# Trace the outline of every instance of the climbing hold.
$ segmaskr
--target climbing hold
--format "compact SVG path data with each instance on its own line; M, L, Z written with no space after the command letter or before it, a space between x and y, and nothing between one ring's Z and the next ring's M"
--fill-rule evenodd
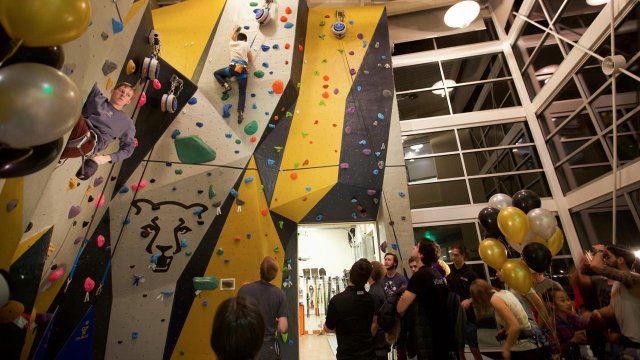
M173 172L177 175L181 175L183 174L183 170L179 169L177 169ZM176 189L174 186L173 190L175 191Z
M324 75L323 78L324 81L329 81L330 77L328 75Z
M285 9L285 13L288 14L292 14L292 10L291 7L287 6Z
M320 106L326 106L326 102L325 104L324 100L321 100L319 103Z
M237 198L238 194L237 189L236 191L233 187L230 191L230 194L235 198Z
M202 300L202 303L201 303L203 307L207 307L208 305L209 304L207 299Z
M362 33L358 33L357 36L358 39L362 40L364 36L363 35Z
M245 124L244 131L246 135L251 135L255 134L258 130L258 125L257 121L253 120L246 125Z
M71 190L75 189L77 185L76 186L77 182L75 177L73 177L69 179L68 185L68 189Z
M274 44L273 43L272 48L277 50L278 48L279 50L279 45L278 44Z
M131 338L134 339L140 338L139 337L139 333L137 332L132 332L131 334Z
M102 32L101 35L102 40L105 41L107 40L109 36L106 32Z
M309 192L313 189L309 186L308 186L304 188L306 189L305 190L308 192Z
M329 93L325 91L325 92L322 93L322 97L326 99L330 98L329 97Z
M159 80L158 79L154 79L152 83L153 88L156 90L160 90L162 86Z
M359 144L362 145L366 145L367 143L365 139L363 139L359 141Z
M294 25L294 24L290 22L286 22L284 25L284 28L289 29L293 27Z
M325 26L326 22L323 20L321 20L319 24L321 26Z
M349 51L348 53L349 55L353 55L356 53L353 51Z
M65 270L63 266L59 266L53 271L52 271L48 278L48 279L49 282L53 282L57 280L62 277L65 273Z
M401 197L405 197L406 194L404 192L400 192L397 194Z
M81 207L79 206L71 206L71 207L68 213L68 219L70 219L74 218L78 215L79 215L81 211Z
M271 166L275 165L276 161L271 159L268 159L267 162L268 165Z
M143 91L140 95L139 100L138 98L137 108L140 108L146 104L146 95Z
M326 35L324 34L319 34L319 38L322 40L324 40Z
M123 29L123 23L114 18L112 18L112 26L114 34L116 34L122 31Z
M253 136L250 138L250 142L252 143L255 143L257 139L255 136Z
M197 99L196 97L192 97L186 102L190 105L194 105L197 104Z
M217 249L216 254L218 255L222 255L224 253L224 249L220 247L220 248Z
M227 118L231 116L230 111L229 111L232 106L232 104L224 104L223 107L223 118Z
M241 145L241 140L240 139L236 139L235 142L235 144L239 145L240 143Z
M100 185L104 182L104 178L102 176L98 176L100 177L95 178L93 184L94 187L96 187Z
M386 89L382 91L382 95L385 97L391 97L393 94L391 90Z
M290 178L293 180L296 180L298 177L297 173L293 172L290 174Z
M6 210L8 213L12 211L16 208L18 204L18 200L14 199L13 199L9 201L6 206Z
M195 289L201 291L214 290L218 287L219 283L219 279L217 277L213 276L206 276L204 277L193 277L193 284Z
M131 220L129 218L125 218L123 221L123 225L127 225L131 223Z
M352 76L356 74L356 70L352 68L351 70L350 68L350 75L352 75Z
M375 151L375 156L378 157L380 157L381 153L382 152L377 151L376 153Z
M97 239L96 240L97 244L99 248L103 247L105 242L105 237L102 235L98 235Z
M95 204L95 208L99 208L103 206L105 202L105 198L103 193L101 193L98 198L98 199Z
M122 186L120 190L119 189L119 193L123 194L129 192L129 188L125 186Z
M213 185L209 185L208 193L209 199L213 199L216 195L215 189L214 189Z
M280 229L283 229L284 223L284 221L280 220L278 221L278 225Z
M322 214L318 214L315 218L316 221L322 221L323 217L323 215Z
M176 129L172 132L171 137L171 138L175 140L181 133L178 129Z
M367 195L372 196L374 196L376 194L376 190L368 189L367 191Z
M276 253L279 253L279 246L275 246L273 251Z
M284 46L286 48L284 49L289 49L290 47L290 43L286 42Z
M371 149L366 148L362 150L363 154L367 156L371 155L371 151L372 153Z
M365 40L363 40L363 47L364 49L367 45L367 41ZM386 65L385 66L386 68Z
M175 146L178 156L181 162L191 164L206 163L216 159L216 152L197 135L191 135L191 136L176 138Z
M225 138L229 138L228 139L232 138L233 134L231 133L225 133Z
M357 87L357 91L359 92L363 89L362 88L359 84Z
M249 183L254 181L254 177L252 176L250 176L244 179L245 184L246 183Z
M258 6L258 2L251 2L248 4L252 7Z
M264 52L268 52L266 51L270 50L270 46L264 44L262 45L261 46L261 50Z
M347 163L341 163L340 166L341 169L349 169L349 164Z
M196 122L196 126L200 128L202 128L204 125L204 123L200 122Z
M384 120L385 118L385 117L382 113L378 113L377 116L378 119L380 120Z
M378 175L379 174L379 170L378 169L374 169L373 172L374 175Z
M112 61L107 59L104 63L102 67L102 72L105 76L111 73L116 70L118 66L117 65L116 63Z
M136 63L133 62L133 60L129 59L129 61L127 61L126 74L129 75L133 74L136 70Z
M269 63L267 62L263 62L262 65L264 68L268 68L269 67Z
M272 88L275 93L278 94L282 94L282 93L284 90L284 83L280 80L275 80L272 84Z
M335 94L333 95L338 95L339 93L339 89L338 88L334 88L333 92Z
M304 48L303 45L299 44L298 46L298 50L299 52L303 52Z
M309 164L309 160L307 159L305 159L302 164L302 166L307 166Z
M283 148L282 146L274 146L274 150L278 153L280 153Z
M228 100L230 96L229 93L225 92L223 92L220 99L223 101L224 101Z
M283 22L283 23L288 21L288 20L287 16L283 15L280 17L280 21Z

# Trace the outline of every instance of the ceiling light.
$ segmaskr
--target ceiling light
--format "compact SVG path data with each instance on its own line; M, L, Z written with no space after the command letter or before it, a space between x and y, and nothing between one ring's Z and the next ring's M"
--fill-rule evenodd
M416 144L409 147L413 150L418 151L425 146L422 144Z
M458 2L447 10L444 17L444 21L446 25L452 28L463 28L468 26L479 14L480 10L480 6L477 2L469 0Z
M640 250L635 250L637 251L634 251L635 256L638 258L640 258Z
M446 87L447 93L449 93L454 89L450 87L456 85L456 81L449 79L445 79L443 84L443 81L439 81L432 85L432 87L436 88L437 87ZM444 89L437 89L432 91L432 93L444 97L445 93Z
M591 6L598 6L603 5L609 2L607 1L609 0L586 0L586 3Z

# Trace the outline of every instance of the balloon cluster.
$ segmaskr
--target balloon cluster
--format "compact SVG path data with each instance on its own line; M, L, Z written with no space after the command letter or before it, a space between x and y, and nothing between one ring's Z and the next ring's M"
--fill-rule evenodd
M532 286L532 278L529 268L541 274L551 265L551 258L562 249L564 238L562 231L558 228L555 216L549 211L541 207L540 197L535 192L528 190L520 190L511 197L505 194L496 194L490 198L488 206L480 211L478 218L486 233L485 238L480 244L479 249L480 256L485 263L497 270L502 271L502 276L507 285L519 292L527 293ZM522 254L522 259L509 259L504 240L514 249Z
M0 1L0 87L0 166L0 178L24 176L42 169L58 158L63 146L63 137L76 123L81 111L81 101L78 89L74 82L59 70L64 62L64 53L60 44L75 40L85 31L91 21L91 5L89 0L23 0L19 1Z

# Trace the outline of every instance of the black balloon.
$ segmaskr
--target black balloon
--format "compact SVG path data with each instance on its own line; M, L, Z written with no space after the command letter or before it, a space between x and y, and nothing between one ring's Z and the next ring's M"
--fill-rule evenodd
M486 231L489 236L497 237L501 235L498 225L497 218L500 210L492 207L485 207L478 213L478 218L481 224Z
M522 256L524 261L530 268L539 273L543 273L550 267L552 255L549 249L545 245L535 242L527 244L522 251Z
M528 190L521 190L512 195L512 205L517 208L521 210L526 214L531 210L541 207L541 201L539 197L535 192Z
M64 53L61 45L55 45L57 46L45 47L28 47L22 46L8 59L2 64L2 67L7 66L12 64L29 62L47 65L57 69L61 69L64 63ZM3 58L10 53L14 46L13 42L0 25L0 58Z
M0 178L5 178L25 176L43 169L57 159L63 147L63 137L52 142L41 145L35 146L29 149L16 149L5 147L0 147Z

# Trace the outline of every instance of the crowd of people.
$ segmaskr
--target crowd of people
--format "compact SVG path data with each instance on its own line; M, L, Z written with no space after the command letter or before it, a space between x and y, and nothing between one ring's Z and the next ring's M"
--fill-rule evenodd
M501 345L501 352L485 349L484 353L491 358L512 359L640 359L640 275L633 271L637 258L631 250L618 246L595 246L593 254L588 251L572 274L567 288L539 273L532 272L533 284L527 293L495 288L465 263L467 252L463 245L455 245L450 248L451 268L439 265L440 247L434 242L423 238L415 246L407 264L411 273L409 279L398 272L399 260L394 253L386 253L383 263L361 259L355 262L349 272L348 287L329 301L324 330L337 334L337 360L384 360L394 351L397 360L465 359L465 347L469 346L470 356L476 359L483 359L478 339L478 324L492 318L497 326L496 339ZM260 270L262 280L242 286L238 297L224 301L216 315L211 343L219 359L280 359L274 348L275 332L287 333L286 302L281 290L270 284L277 272L277 264L270 258L265 258ZM242 348L242 354L232 351L234 347ZM497 279L503 275L498 270Z

